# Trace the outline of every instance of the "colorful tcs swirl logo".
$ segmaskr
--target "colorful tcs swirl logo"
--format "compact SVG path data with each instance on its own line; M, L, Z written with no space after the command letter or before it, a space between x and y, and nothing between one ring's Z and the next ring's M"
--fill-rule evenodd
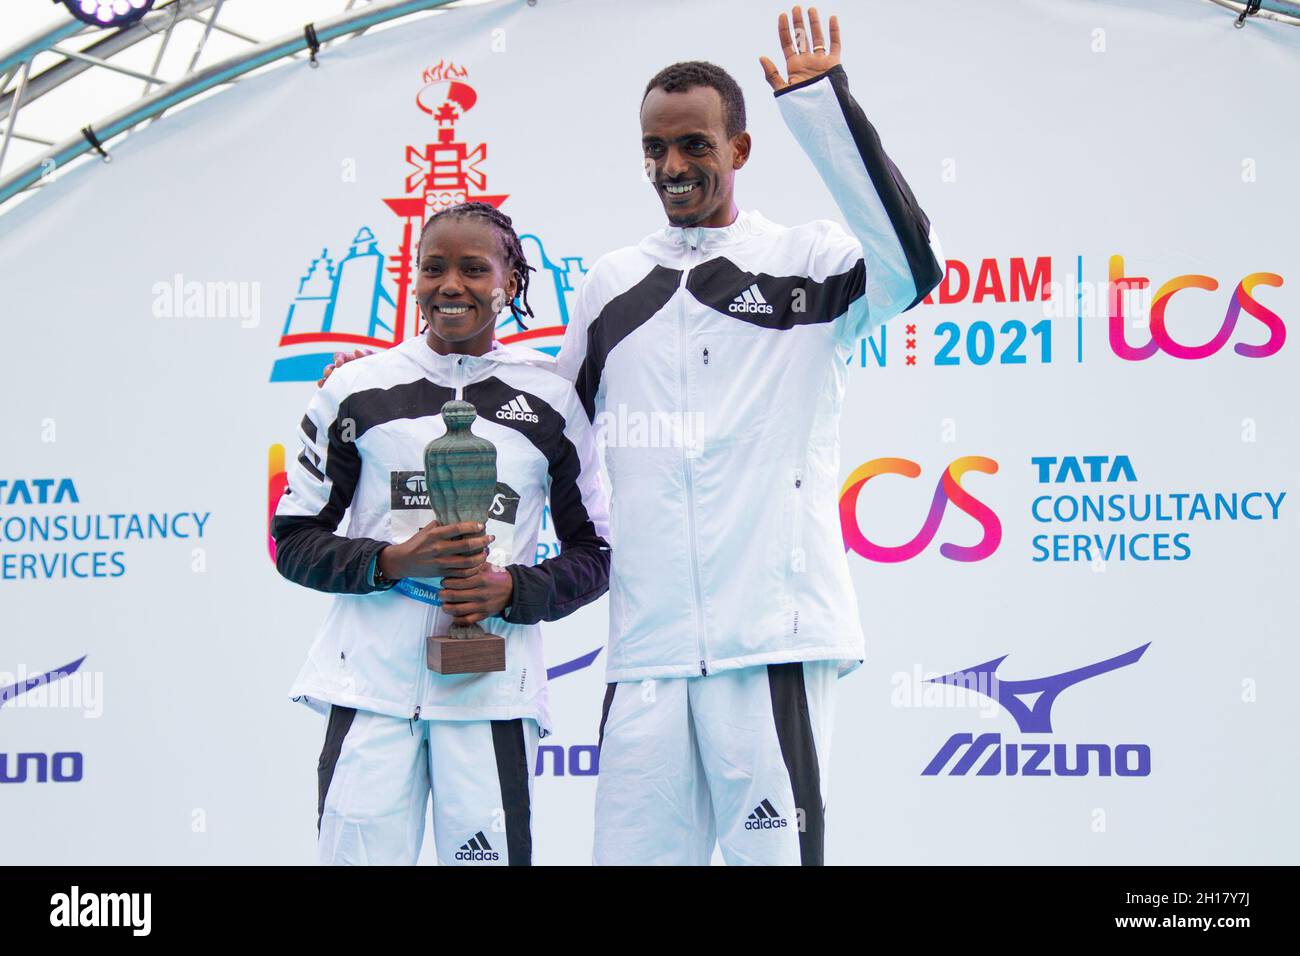
M285 447L278 443L270 446L268 455L267 534L266 544L272 563L276 561L276 548L274 539L271 534L271 527L278 504L288 485L285 463Z
M978 521L983 528L983 536L977 544L968 546L946 543L940 544L940 554L950 560L966 562L979 561L991 555L999 546L1002 534L1000 521L995 513L961 486L962 475L971 470L994 475L998 470L997 462L984 456L964 456L953 461L944 472L936 486L924 524L912 540L903 545L890 547L872 543L862 532L857 521L857 505L860 493L869 480L883 474L901 475L908 478L919 478L922 469L917 463L903 458L878 458L859 466L848 476L840 492L839 505L842 531L846 550L851 550L870 561L893 563L908 560L925 550L936 535L949 502Z
M1199 345L1184 345L1174 340L1167 329L1166 310L1174 295L1185 289L1194 288L1213 292L1220 286L1214 277L1196 274L1178 276L1164 283L1155 293L1150 307L1149 324L1150 341L1140 346L1130 345L1126 338L1122 291L1129 289L1143 289L1151 282L1146 276L1125 276L1122 256L1114 255L1109 260L1109 338L1112 349L1118 357L1130 361L1142 361L1161 351L1175 358L1187 360L1203 359L1220 351L1229 340L1243 310L1261 323L1269 330L1269 338L1261 344L1235 343L1233 347L1237 354L1250 358L1268 357L1280 351L1286 339L1286 327L1280 316L1260 304L1252 294L1258 286L1281 287L1284 281L1278 274L1259 272L1245 276L1235 287L1219 329L1211 339Z

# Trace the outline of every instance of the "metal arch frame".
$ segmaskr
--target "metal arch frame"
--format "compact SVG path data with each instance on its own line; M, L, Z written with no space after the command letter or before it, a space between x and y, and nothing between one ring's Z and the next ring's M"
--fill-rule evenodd
M1262 0L1260 9L1247 19L1259 18L1294 26L1300 26L1300 3L1295 0ZM1240 15L1245 13L1246 3L1241 0L1209 0L1217 5Z
M38 92L38 96L91 67L103 66L145 80L145 91L139 100L89 125L95 138L102 144L186 101L270 63L306 52L309 48L301 31L260 43L242 34L233 34L254 44L247 50L197 71L192 70L212 29L230 32L215 23L223 0L176 0L127 27L86 48L110 55L165 29L164 45L170 37L171 29L182 18L206 23L205 31L185 76L168 84L155 75L162 50L150 75L104 63L102 56L85 53L76 58L55 44L94 29L74 20L32 37L0 55L0 91L16 73L19 80L12 93L0 98L0 117L6 123L0 149L0 165L11 138L36 139L13 131L27 88L58 71ZM452 4L457 0L376 0L353 11L356 0L350 0L344 12L313 24L319 43L362 32L372 26ZM53 169L58 169L93 149L89 136L79 133L53 145L0 179L0 206L42 180ZM65 60L34 77L29 75L33 57L46 50L64 55ZM206 20L197 14L211 7L216 7Z
M1293 25L1300 25L1300 2L1296 0L1262 0L1262 10L1284 15L1280 17L1269 17Z
M171 0L156 7L141 20L123 29L92 27L74 19L38 33L0 54L0 74L13 72L42 52L54 52L65 57L64 61L51 66L32 79L24 103L29 103L96 65L116 70L116 64L98 63L160 32L164 33L164 46L177 22L184 20L211 23L213 28L253 44L260 41L216 22L222 0ZM56 45L62 41L103 31L105 35L74 55ZM0 93L0 119L8 117L15 98L11 93ZM219 8L206 22L200 14L215 5ZM160 55L152 72L156 73Z

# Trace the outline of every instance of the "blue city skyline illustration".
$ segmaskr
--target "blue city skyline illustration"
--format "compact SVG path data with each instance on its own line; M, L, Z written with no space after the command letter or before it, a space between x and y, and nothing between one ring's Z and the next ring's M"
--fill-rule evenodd
M393 334L392 320L397 305L382 283L386 257L378 248L378 243L370 227L362 226L351 241L348 253L336 265L329 255L328 247L322 248L321 254L313 258L306 272L300 279L297 295L289 307L282 334L345 332L379 338L379 330ZM340 304L350 305L354 300L364 304L353 313L344 308L341 325L335 327ZM385 321L381 311L391 320Z

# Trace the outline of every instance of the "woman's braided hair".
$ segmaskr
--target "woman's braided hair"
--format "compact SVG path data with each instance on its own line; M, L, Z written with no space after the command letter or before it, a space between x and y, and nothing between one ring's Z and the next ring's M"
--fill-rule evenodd
M519 237L514 230L511 217L490 204L476 201L448 207L436 213L425 222L420 237L420 243L432 224L443 217L472 218L484 220L494 226L500 234L506 257L507 268L517 276L518 287L517 296L509 302L512 316L522 329L526 329L522 316L534 317L534 313L527 300L530 272L535 271L528 263L522 249Z

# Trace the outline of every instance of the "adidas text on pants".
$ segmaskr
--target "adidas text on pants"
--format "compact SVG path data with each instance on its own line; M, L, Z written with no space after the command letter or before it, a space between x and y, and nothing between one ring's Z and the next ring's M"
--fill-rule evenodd
M538 739L537 723L527 719L492 721L425 721L391 717L334 705L331 709L319 766L318 853L321 864L352 865L415 865L422 845L428 802L432 795L434 832L438 863L445 865L531 865L531 786Z
M820 865L823 861L827 765L839 664L823 660L742 668L699 678L676 678L609 684L605 697L595 815L594 862L599 865L709 865L716 841L728 865Z

